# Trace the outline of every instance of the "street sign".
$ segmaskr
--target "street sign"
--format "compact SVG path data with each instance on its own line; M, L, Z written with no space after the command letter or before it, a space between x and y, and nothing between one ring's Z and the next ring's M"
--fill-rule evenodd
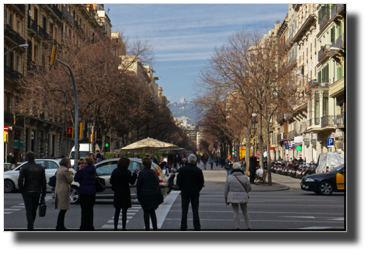
M334 147L335 143L334 142L334 138L328 138L327 143L328 141L328 147Z
M4 131L7 132L9 131L9 127L8 126L4 126Z

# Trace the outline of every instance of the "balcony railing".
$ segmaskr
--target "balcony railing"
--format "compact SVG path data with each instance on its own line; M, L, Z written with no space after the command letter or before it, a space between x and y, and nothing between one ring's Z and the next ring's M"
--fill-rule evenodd
M4 73L5 78L7 78L11 80L16 81L20 79L22 75L21 73L20 73L8 66L5 66Z
M281 134L277 134L277 142L280 142L281 140Z
M19 45L21 44L25 44L26 41L15 31L12 29L10 25L6 24L4 30L4 36L7 37L13 41L17 44Z
M318 59L320 62L320 58L321 59L328 54L330 47L330 45L329 44L325 44L321 50L320 48L320 51L318 53Z
M331 13L331 18L335 18L334 17L344 6L344 4L337 4L332 8Z
M64 16L65 14L65 17L69 20L72 25L76 24L75 23L75 21L71 14L69 13L65 7L62 7L62 12Z
M321 119L321 127L331 126L335 126L336 125L336 121L335 116L323 116Z
M53 4L47 4L48 7L51 8L51 9L60 20L62 20L62 13L57 7L57 5Z
M319 27L321 32L323 26L329 21L330 17L330 12L327 12L324 17L320 20Z
M320 125L320 117L316 117L315 119L314 117L314 125Z
M25 14L25 5L23 4L15 4L15 6L19 9L21 13Z
M33 19L29 19L28 28L29 29L30 29L34 31L34 33L38 33L38 26L34 20Z

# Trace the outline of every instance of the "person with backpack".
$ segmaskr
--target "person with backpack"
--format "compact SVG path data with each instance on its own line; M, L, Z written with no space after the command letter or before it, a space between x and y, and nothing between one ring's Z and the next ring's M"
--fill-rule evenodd
M225 161L225 168L227 172L227 178L230 174L232 169L233 160L232 162L231 156L232 155L228 154L228 157Z

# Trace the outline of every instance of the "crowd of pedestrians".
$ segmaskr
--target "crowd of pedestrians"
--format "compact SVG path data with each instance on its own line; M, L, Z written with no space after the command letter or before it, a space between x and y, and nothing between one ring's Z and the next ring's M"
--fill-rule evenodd
M202 230L198 213L200 192L205 184L202 170L196 164L202 160L205 169L208 161L211 165L213 170L213 163L224 165L227 173L224 191L225 204L232 205L235 227L239 231L239 209L240 207L244 217L246 229L250 230L250 223L247 210L247 205L249 198L247 193L251 191L251 185L243 170L241 164L233 161L230 154L225 161L214 156L186 154L169 157L168 165L172 159L183 164L176 179L178 185L181 191L181 223L180 230L185 231L187 227L187 215L190 202L192 209L194 230ZM130 186L136 183L137 197L143 211L145 230L150 230L150 220L154 231L158 230L157 219L155 211L164 200L160 189L158 175L151 167L152 162L157 161L152 154L142 159L141 165L142 171L138 174L138 168L132 174L129 168L130 162L129 158L120 158L117 164L117 168L112 172L110 180L111 187L114 193L114 230L118 230L118 220L122 211L122 230L126 230L127 210L132 207L131 202ZM91 155L87 155L79 165L79 169L76 174L70 170L71 164L68 158L61 159L60 166L57 170L56 175L55 198L55 207L58 211L56 230L63 231L68 231L64 224L65 214L70 208L70 200L71 184L74 180L80 184L79 190L81 213L80 231L94 231L94 206L96 198L96 174L95 160ZM24 200L26 210L27 230L33 230L38 204L44 200L46 192L45 168L35 163L35 155L32 151L26 154L28 163L21 168L18 184ZM250 171L257 166L255 157L250 157ZM166 160L161 158L163 167L167 164ZM97 152L96 157L101 158Z

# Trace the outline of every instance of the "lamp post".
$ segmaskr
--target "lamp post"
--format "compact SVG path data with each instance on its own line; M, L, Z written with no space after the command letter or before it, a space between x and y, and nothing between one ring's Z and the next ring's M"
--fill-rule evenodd
M19 47L22 48L27 49L28 45L29 44L20 44L22 45L18 45L10 49L6 52L3 54L5 55L14 49Z
M93 122L90 117L87 121L87 131L89 132L88 137L90 145L89 146L89 152L91 152L91 139L90 135L91 137L91 132L93 131L92 126L93 128Z
M256 133L255 128L256 118L257 114L256 113L252 113L253 120L254 130L253 128L254 134L254 139L255 139L255 131ZM256 156L255 145L256 145L256 141L254 140L253 151L254 155L255 156Z

